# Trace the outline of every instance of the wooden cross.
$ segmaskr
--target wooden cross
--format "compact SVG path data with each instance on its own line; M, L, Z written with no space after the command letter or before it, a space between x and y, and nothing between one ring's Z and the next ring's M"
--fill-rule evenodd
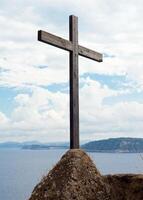
M42 30L38 31L38 40L45 43L49 44L62 49L65 50L69 51L69 57L70 77L70 148L73 149L78 149L79 147L79 86L78 63L78 55L94 60L98 62L102 62L102 54L99 53L79 45L78 42L78 17L72 15L70 16L69 17L69 40L64 39L47 32L43 31Z

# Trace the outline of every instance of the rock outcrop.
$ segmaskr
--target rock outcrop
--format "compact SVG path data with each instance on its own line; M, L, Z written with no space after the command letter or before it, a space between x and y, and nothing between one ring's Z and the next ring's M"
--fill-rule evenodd
M88 155L82 150L77 149L75 150L70 150L66 153L52 170L48 174L48 175L43 178L39 184L35 187L29 200L143 200L143 175L116 175L102 176Z
M114 200L143 200L143 175L139 175L127 174L121 175L122 174L118 175L112 175L105 176L106 181L109 186L110 184L111 190L111 195Z

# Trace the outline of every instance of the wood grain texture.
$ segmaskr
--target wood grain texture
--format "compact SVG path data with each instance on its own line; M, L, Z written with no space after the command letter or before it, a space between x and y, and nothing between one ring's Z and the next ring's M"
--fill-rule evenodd
M57 36L47 32L40 30L38 32L38 40L40 41L51 45L62 49L65 50L69 51L73 51L73 46L72 42ZM95 51L89 49L85 47L78 45L78 54L81 56L94 60L98 62L102 62L102 54Z
M79 147L79 95L78 70L78 18L72 15L72 16L69 17L69 38L73 45L73 49L70 53L70 148L73 149L78 149Z
M62 50L72 51L72 44L71 42L67 40L52 34L41 30L39 30L38 33L38 40L42 42L46 43L59 48L64 49Z
M70 69L69 67L70 81L70 148L73 149L78 149L79 147L79 86L78 57L79 55L96 61L98 62L102 62L102 54L82 46L78 45L78 19L76 16L72 15L69 18L69 40L67 40L47 32L43 31L42 30L38 31L38 40L56 47L60 48L64 50L69 51L69 63Z
M85 47L79 45L78 48L79 46L78 51L79 55L93 60L98 62L102 62L103 58L102 59L102 54L95 51L89 49Z

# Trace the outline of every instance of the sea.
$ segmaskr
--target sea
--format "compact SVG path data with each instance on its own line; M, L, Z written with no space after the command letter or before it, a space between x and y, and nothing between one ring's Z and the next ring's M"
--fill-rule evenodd
M53 150L55 149L47 150L35 150L5 149L1 149L0 152L0 200L28 200L32 191L37 183L40 182L41 178L47 174L54 166L65 152L65 150L59 149ZM129 173L143 173L143 154L125 153L98 153L92 152L88 153L91 157L99 170L102 174Z

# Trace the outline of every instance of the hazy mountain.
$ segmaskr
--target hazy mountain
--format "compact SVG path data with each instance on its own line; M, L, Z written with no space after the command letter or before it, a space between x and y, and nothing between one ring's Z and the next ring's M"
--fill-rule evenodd
M0 149L8 148L12 148L15 149L13 148L26 149L44 149L59 148L67 148L69 147L69 143L63 142L59 142L47 143L43 143L36 141L31 141L19 142L15 142L7 141L9 142L0 143Z
M89 142L85 144L84 145L81 141L81 148L86 150L86 151L105 152L115 152L132 153L136 153L143 152L143 138L110 138L112 139L107 139ZM17 142L10 142L10 141L8 142L0 143L0 149L6 148L10 148L26 149L40 150L41 149L65 149L69 148L69 143L67 142L58 142L46 143L42 143L37 141L33 141Z
M143 138L110 138L112 139L108 139L102 140L89 142L83 145L82 144L82 148L88 151L103 152L115 152L132 153L136 153L143 152Z
M0 148L20 148L21 147L21 143L16 142L12 142L8 141L9 142L0 143Z

